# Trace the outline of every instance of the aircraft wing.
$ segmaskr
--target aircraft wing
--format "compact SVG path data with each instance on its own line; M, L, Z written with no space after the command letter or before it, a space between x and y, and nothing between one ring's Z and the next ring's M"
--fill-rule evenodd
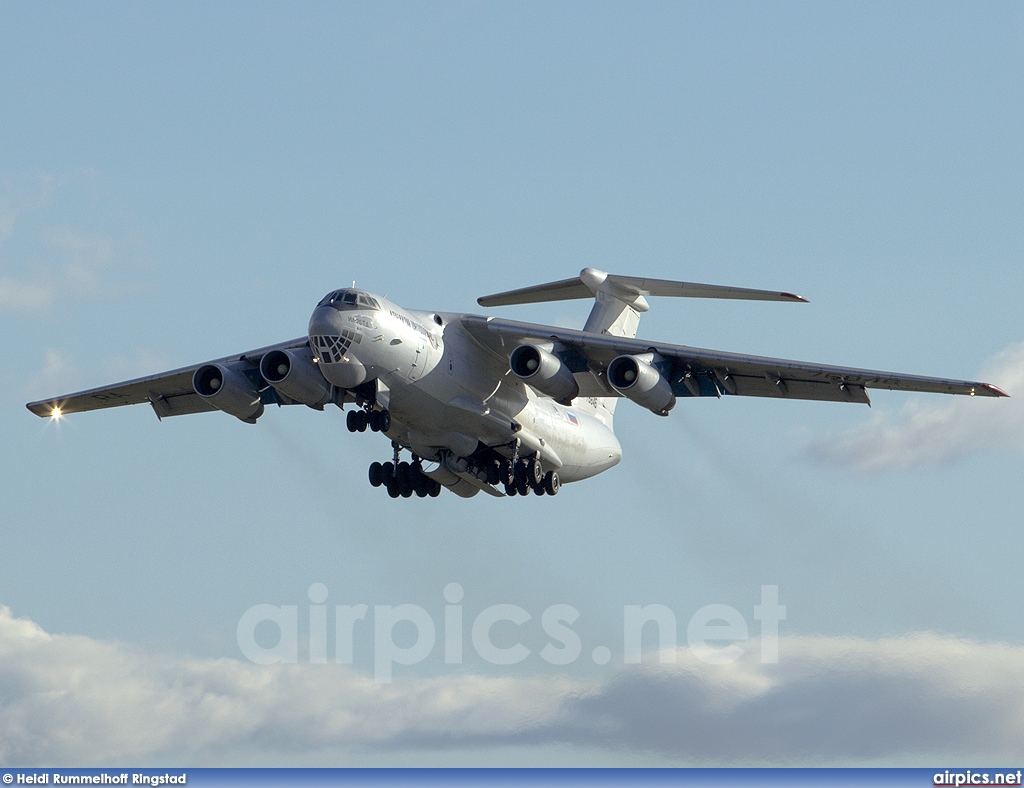
M259 363L263 356L270 351L303 348L308 346L308 338L302 338L211 361L110 385L29 403L27 409L42 417L50 417L58 408L61 415L65 414L149 402L159 418L217 410L196 393L192 383L193 375L198 368L209 363L228 365L245 375L258 387L262 385L260 397L263 404L296 404L262 382L259 373Z
M762 357L689 347L473 315L465 315L462 324L477 341L497 354L507 356L521 343L558 343L560 357L580 382L581 396L620 396L606 381L604 372L615 356L654 353L661 357L655 363L678 397L735 395L847 402L870 404L867 388L999 397L1008 395L996 386L987 383L945 379Z

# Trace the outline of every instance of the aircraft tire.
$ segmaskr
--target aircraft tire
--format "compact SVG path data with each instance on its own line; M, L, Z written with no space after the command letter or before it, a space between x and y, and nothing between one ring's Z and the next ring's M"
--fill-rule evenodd
M380 431L380 414L376 411L370 411L368 418L369 429L374 432Z
M429 496L435 498L439 496L441 492L442 486L440 483L435 480L431 480L431 487L429 491Z
M380 487L384 480L383 471L383 466L378 462L374 462L370 464L368 473L370 485L376 487Z
M391 417L389 411L387 409L380 411L378 419L378 427L380 432L387 432L391 426Z
M543 496L545 493L545 489L543 484L539 484L535 486L534 485L533 490L534 494L538 496Z
M540 485L543 479L544 474L540 460L535 457L530 460L527 467L528 477L532 487L536 487Z
M352 410L348 412L346 419L347 428L349 432L358 432L358 421L359 411Z
M382 480L384 484L389 484L395 479L395 465L391 462L386 462L382 464Z
M410 464L408 462L402 461L396 466L396 479L401 489L403 490L407 488L412 489L412 476Z
M557 472L553 471L549 471L544 478L544 488L548 495L556 495L560 489L561 484Z
M358 418L357 424L359 432L365 432L368 426L368 414L364 411L360 411L356 413Z
M397 498L401 495L397 481L393 480L386 485L388 495L392 498Z
M528 495L530 488L528 481L525 477L517 483L516 490L518 495L523 496Z

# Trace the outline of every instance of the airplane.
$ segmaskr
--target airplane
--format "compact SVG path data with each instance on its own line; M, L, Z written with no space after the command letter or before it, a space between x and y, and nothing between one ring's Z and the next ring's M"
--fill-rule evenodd
M304 405L320 411L332 404L347 411L346 424L350 432L378 431L391 440L392 459L369 465L370 485L385 488L390 497L436 497L444 487L465 499L484 491L493 496L556 495L562 484L589 479L618 464L623 454L612 424L616 404L622 397L665 417L681 398L747 396L870 404L867 388L996 397L1009 396L993 384L849 368L708 350L636 338L639 320L652 296L807 302L791 293L617 275L585 267L577 277L480 297L478 304L489 307L591 298L595 301L582 331L471 314L411 310L353 286L329 292L314 308L304 337L200 364L28 404L28 410L42 417L58 418L71 413L149 402L158 418L218 410L254 425L269 405Z

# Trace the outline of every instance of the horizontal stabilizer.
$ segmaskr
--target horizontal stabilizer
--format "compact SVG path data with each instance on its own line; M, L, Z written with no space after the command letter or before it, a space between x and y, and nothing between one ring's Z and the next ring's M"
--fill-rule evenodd
M478 303L485 307L591 298L601 289L622 298L653 296L806 302L806 299L792 293L686 282L609 274L588 267L582 271L579 277L504 292L479 298Z
M579 277L527 287L478 298L478 304L487 307L591 298L595 295L582 281Z

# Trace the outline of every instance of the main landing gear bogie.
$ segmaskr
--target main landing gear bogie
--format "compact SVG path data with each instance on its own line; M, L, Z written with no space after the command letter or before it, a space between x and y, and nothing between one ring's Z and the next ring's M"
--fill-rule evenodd
M500 466L499 474L504 481L505 493L510 496L524 496L529 494L531 490L537 495L556 495L560 489L561 484L557 471L549 471L545 473L538 457L524 459L517 459L513 461L503 461Z
M438 496L441 491L440 483L426 475L417 458L412 463L403 461L399 462L371 463L368 473L370 484L375 487L384 486L391 498L401 497L408 498L414 494L421 498Z
M532 491L536 496L555 495L560 491L560 480L557 471L544 471L539 457L520 458L514 455L511 460L499 458L480 465L473 465L471 460L459 460L479 479L496 486L503 484L507 496L526 496ZM436 497L440 494L442 485L423 471L420 458L413 453L411 463L399 459L403 447L396 441L391 441L394 452L393 461L371 463L368 470L368 479L372 487L384 487L391 498L428 497ZM358 426L364 416L373 411L352 411L348 417Z
M388 410L379 410L368 409L364 410L352 410L347 413L346 424L349 432L365 432L368 428L374 432L387 432L391 426L391 418Z

